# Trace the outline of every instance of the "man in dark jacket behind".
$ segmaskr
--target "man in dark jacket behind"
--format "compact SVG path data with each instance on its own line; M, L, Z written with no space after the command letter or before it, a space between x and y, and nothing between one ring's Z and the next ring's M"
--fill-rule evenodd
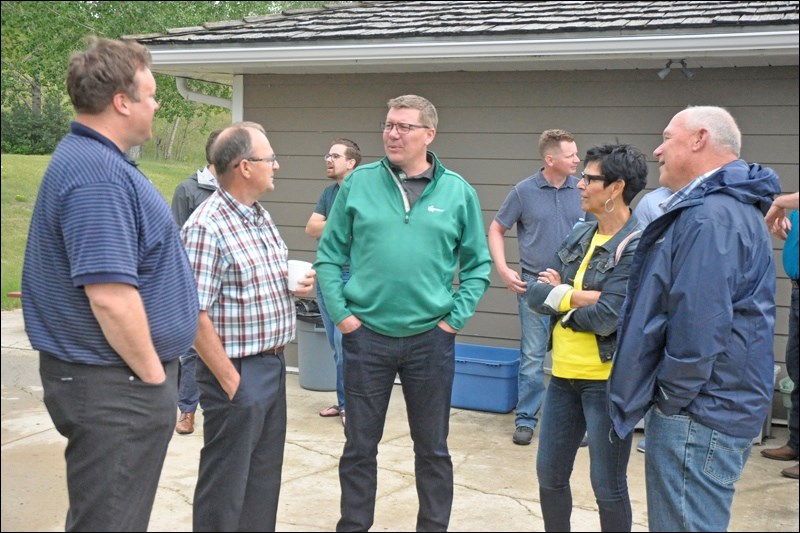
M719 107L690 107L676 114L664 131L662 144L653 152L660 166L660 183L675 193L666 201L665 215L653 221L643 232L632 265L627 297L620 318L617 352L609 382L609 407L616 432L624 439L647 411L646 485L650 531L725 531L728 526L735 485L771 406L773 383L773 354L775 271L771 242L763 217L781 186L775 172L739 159L741 134L731 114Z
M172 210L175 221L180 229L195 209L209 197L218 187L215 168L211 161L211 154L212 146L222 130L215 130L210 133L205 146L205 152L207 164L204 169L198 171L185 179L176 187L172 201ZM195 379L197 352L191 347L188 352L180 358L178 407L180 414L174 431L179 434L190 434L194 432L195 411L199 402L199 392Z

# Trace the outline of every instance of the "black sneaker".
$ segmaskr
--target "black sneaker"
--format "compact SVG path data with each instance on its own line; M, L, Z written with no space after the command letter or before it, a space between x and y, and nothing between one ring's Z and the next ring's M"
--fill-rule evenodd
M529 445L532 440L534 429L526 426L517 426L513 435L513 442L518 445Z

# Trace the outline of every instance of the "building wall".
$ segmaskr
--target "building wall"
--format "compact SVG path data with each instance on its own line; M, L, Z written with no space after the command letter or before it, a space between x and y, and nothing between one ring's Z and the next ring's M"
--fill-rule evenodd
M592 144L617 141L634 144L648 154L650 170L648 190L657 186L658 170L651 151L660 143L662 131L674 114L689 105L719 105L731 110L743 133L742 158L774 168L780 175L784 191L798 191L798 67L695 70L695 77L689 81L677 70L661 81L654 71L601 71L459 72L350 75L247 75L244 88L245 118L264 124L280 162L275 191L262 200L276 221L293 258L314 261L316 242L304 234L304 227L323 188L327 185L322 157L334 138L344 136L359 143L366 163L384 156L379 124L385 117L387 100L400 94L420 94L433 102L439 113L439 129L432 147L445 165L463 175L480 194L486 229L512 185L534 173L542 164L537 150L538 135L547 128L564 128L574 133L581 153ZM519 338L516 297L506 290L493 270L492 283L471 321L459 336L461 342L517 347ZM783 366L787 331L790 285L779 265L775 358ZM514 229L506 234L506 256L512 267L517 266L518 254ZM290 365L296 354L293 348L286 353ZM776 253L782 248L782 242L775 240Z

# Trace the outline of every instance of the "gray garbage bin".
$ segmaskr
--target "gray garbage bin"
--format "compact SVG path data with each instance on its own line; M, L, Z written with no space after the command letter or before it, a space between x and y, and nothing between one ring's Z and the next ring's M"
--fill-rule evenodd
M305 389L320 391L336 391L336 368L332 351L328 343L325 329L318 311L311 311L299 301L297 307L298 373L300 386Z

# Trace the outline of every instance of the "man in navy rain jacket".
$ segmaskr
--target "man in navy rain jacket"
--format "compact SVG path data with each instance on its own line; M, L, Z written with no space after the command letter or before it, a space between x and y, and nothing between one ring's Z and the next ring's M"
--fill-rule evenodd
M731 114L719 107L691 107L677 113L664 131L662 144L653 152L660 166L660 183L675 193L666 201L666 213L645 228L632 264L627 297L620 319L617 351L609 384L609 410L618 436L626 437L646 412L646 483L650 531L726 531L735 487L771 404L773 389L773 354L775 271L771 242L763 217L781 186L775 172L739 159L741 134Z

